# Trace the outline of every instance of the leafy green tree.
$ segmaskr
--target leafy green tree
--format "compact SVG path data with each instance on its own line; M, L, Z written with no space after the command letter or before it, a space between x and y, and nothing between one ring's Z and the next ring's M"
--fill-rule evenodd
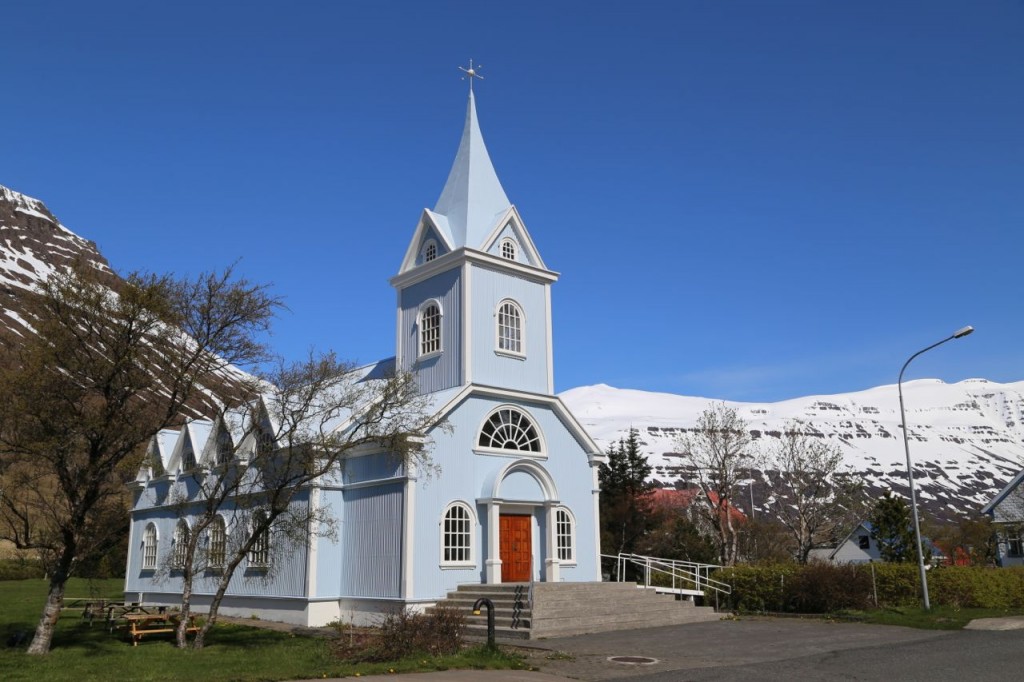
M599 479L601 488L600 507L602 534L602 552L606 554L635 553L640 539L655 525L652 494L656 485L648 480L653 469L640 449L639 435L637 429L630 429L629 435L608 448L608 462L600 466Z
M886 491L876 502L869 516L869 521L872 526L871 534L878 544L881 556L884 561L895 563L914 562L916 558L915 538L911 518L911 513L908 503L901 497L894 496L890 491Z

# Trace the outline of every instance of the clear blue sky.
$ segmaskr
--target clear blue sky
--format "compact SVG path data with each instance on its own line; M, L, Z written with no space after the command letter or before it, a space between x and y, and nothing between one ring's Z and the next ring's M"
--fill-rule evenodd
M481 125L497 172L549 266L563 274L553 291L557 390L593 383L740 400L772 400L891 384L908 355L968 323L978 332L917 359L908 377L1024 379L1024 4L1019 0L887 2L394 2L58 2L38 0L3 7L0 183L43 200L71 229L96 242L115 268L191 274L239 261L244 275L272 283L291 309L276 324L273 344L286 357L301 357L309 347L332 348L352 360L369 361L393 354L395 296L386 279L396 272L422 208L434 207L462 133L467 87L456 67L474 58L486 79L476 89Z

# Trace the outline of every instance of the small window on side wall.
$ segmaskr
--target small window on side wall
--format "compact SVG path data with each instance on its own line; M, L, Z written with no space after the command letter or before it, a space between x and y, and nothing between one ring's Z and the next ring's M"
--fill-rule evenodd
M253 514L252 523L253 543L250 548L248 557L250 566L255 567L266 567L270 562L270 539L269 528L266 527L267 517L263 511L258 511Z
M473 562L473 515L466 503L454 502L446 509L442 520L441 531L441 540L442 548L441 561L442 565L457 566L464 566Z
M568 563L575 563L575 544L574 540L575 530L574 520L570 513L565 508L558 508L555 512L555 524L556 546L558 558L561 562Z
M190 538L190 530L186 521L182 519L178 523L176 527L173 539L173 567L177 569L184 569L187 559L187 551Z
M208 563L210 567L217 568L221 567L225 564L226 556L226 524L223 517L217 516L214 520L210 527L209 534Z
M155 569L157 565L158 545L158 539L157 530L155 524L149 523L145 529L143 538L142 567L145 570L151 570Z

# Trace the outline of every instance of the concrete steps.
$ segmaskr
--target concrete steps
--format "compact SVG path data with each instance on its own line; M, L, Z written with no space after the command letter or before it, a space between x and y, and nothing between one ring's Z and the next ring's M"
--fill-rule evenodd
M673 595L657 594L652 590L638 589L634 583L594 583L533 583L519 583L495 585L462 585L437 604L458 609L467 614L467 633L474 636L486 636L486 608L478 617L471 614L473 605L478 598L487 598L494 602L496 637L513 639L533 639L626 629L632 629L717 620L721 617L710 607L697 607L691 600L678 599Z

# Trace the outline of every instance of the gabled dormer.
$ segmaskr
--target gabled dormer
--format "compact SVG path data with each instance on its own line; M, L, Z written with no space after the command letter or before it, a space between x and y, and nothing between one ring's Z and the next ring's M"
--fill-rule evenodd
M470 384L481 384L549 395L554 389L550 335L550 284L557 280L558 274L548 270L516 207L510 202L495 171L480 130L474 96L470 93L463 132L452 168L435 207L422 212L398 274L390 281L398 292L398 307L396 361L398 368L414 372L423 392L433 392Z

